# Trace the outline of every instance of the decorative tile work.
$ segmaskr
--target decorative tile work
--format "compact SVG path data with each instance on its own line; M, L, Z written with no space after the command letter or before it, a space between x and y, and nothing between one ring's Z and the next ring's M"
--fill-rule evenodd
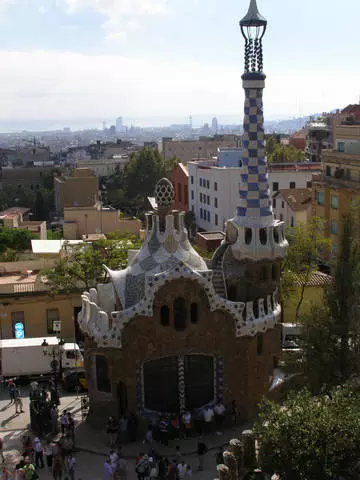
M78 319L82 329L97 341L98 345L117 348L121 348L122 344L121 337L124 326L133 318L139 315L153 317L153 303L157 291L168 282L178 279L187 279L195 281L202 286L207 296L211 311L220 310L228 312L235 323L235 333L237 337L246 336L253 336L260 332L273 328L279 319L281 310L276 298L276 291L272 296L268 296L267 301L270 308L267 315L260 315L255 319L253 312L253 302L233 302L222 297L215 292L212 280L212 271L194 271L180 262L170 271L160 273L146 277L145 290L145 295L140 302L130 308L116 312L112 312L112 329L109 328L109 322L107 314L89 300L89 293L82 294L83 308L79 314ZM259 312L266 313L259 306Z
M179 404L180 414L183 414L185 410L185 375L184 356L179 354L178 359L178 384Z
M265 153L265 143L263 109L263 102L262 98L263 92L264 82L257 80L253 81L249 80L244 80L245 94L244 123L243 146L243 172L240 176L239 205L237 209L237 216L241 222L242 218L251 219L273 219L273 214L267 173Z
M223 357L217 355L216 360L216 376L217 380L216 387L217 385L216 393L217 401L222 403L223 399L223 390L224 378L223 361Z

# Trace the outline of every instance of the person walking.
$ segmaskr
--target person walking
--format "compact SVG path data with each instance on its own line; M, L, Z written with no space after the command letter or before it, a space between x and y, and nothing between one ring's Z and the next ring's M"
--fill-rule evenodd
M69 480L75 480L75 473L76 463L76 459L73 453L74 452L70 452L68 456L66 458L66 469Z
M43 451L43 446L41 440L37 436L34 440L35 463L36 468L44 468Z

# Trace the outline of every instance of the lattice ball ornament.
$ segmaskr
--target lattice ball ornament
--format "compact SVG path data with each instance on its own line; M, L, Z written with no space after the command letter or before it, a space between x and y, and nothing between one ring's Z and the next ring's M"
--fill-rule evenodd
M173 202L175 197L175 193L174 188L171 182L166 178L161 178L157 183L155 189L155 197L157 204L158 208L167 208L171 206Z

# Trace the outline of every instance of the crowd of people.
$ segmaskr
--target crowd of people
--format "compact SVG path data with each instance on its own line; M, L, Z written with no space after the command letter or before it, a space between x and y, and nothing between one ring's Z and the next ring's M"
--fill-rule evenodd
M227 412L223 404L219 402L214 407L208 406L203 409L191 411L187 410L183 414L163 415L152 415L149 419L148 427L144 439L144 443L152 445L153 441L157 441L167 446L170 441L195 436L201 436L211 433L215 428L218 433L222 429ZM138 423L137 417L133 414L128 415L121 415L117 421L113 416L109 416L106 423L106 431L108 438L108 442L111 447L119 446L124 443L137 441ZM237 412L235 400L231 407L231 415L234 423L236 421Z

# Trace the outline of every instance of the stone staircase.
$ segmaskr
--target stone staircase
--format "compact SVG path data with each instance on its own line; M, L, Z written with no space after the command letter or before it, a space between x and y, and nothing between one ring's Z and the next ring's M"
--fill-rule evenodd
M215 292L223 298L227 298L227 294L225 280L223 273L222 267L222 263L224 255L228 247L228 243L224 242L216 251L212 260L212 265L213 275L212 279Z

